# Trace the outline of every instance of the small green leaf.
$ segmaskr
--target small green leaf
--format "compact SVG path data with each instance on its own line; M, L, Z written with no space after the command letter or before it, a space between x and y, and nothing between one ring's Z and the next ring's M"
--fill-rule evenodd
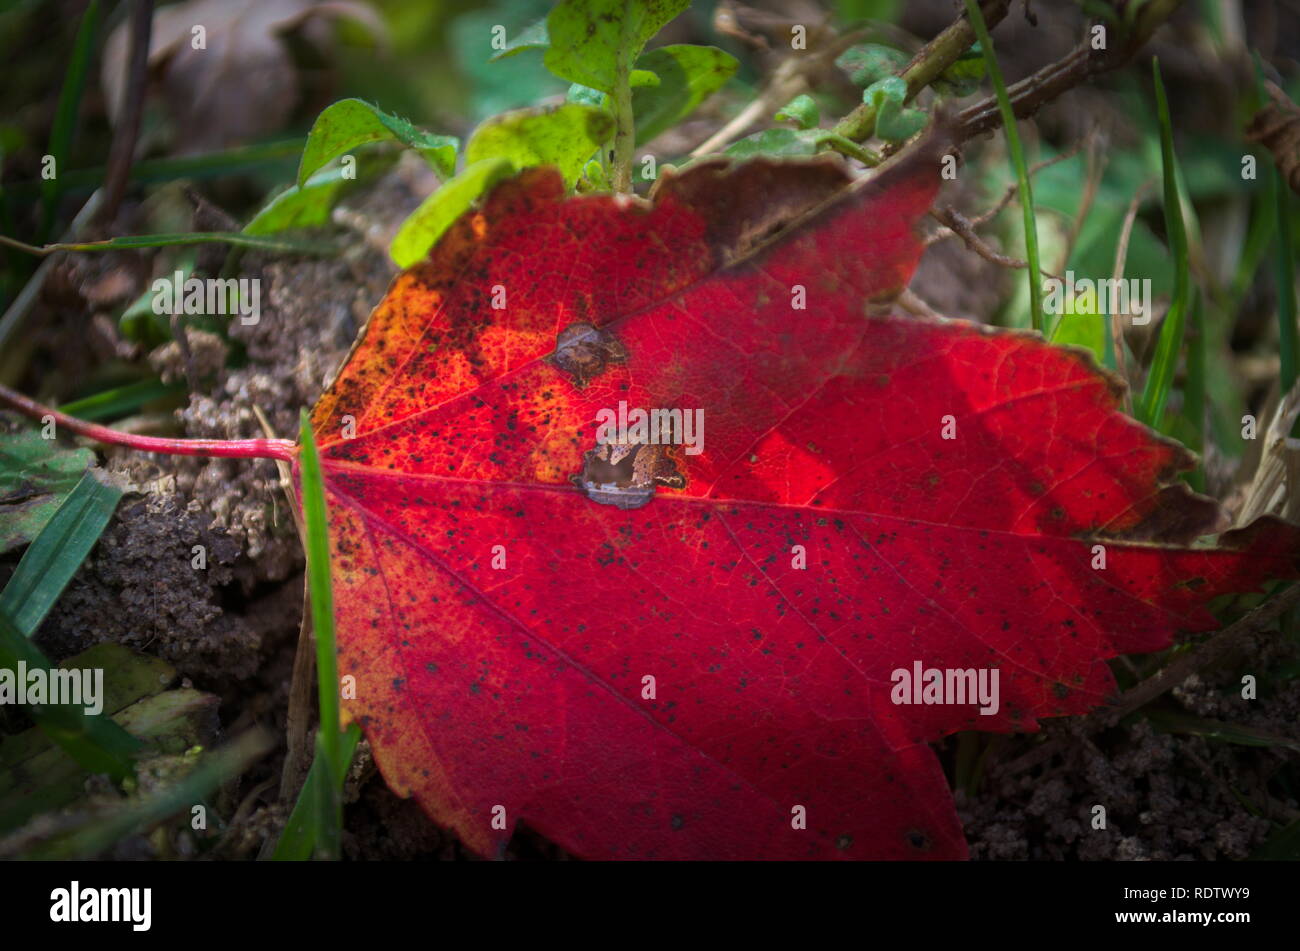
M508 159L516 169L551 164L559 169L571 189L589 158L613 133L614 119L607 111L591 106L569 103L556 108L519 110L502 114L481 124L470 137L465 150L467 166L496 158Z
M863 91L863 101L874 106L878 111L885 102L893 102L900 106L905 102L907 91L906 82L899 77L891 75L873 83Z
M71 492L94 461L94 454L88 449L68 450L52 440L44 439L38 430L23 430L0 437L0 554L32 541L50 520L66 496Z
M969 95L975 91L987 73L987 66L978 40L966 51L930 85L943 96L960 97Z
M454 170L458 140L453 137L434 134L420 129L405 119L386 113L359 99L346 99L332 104L319 114L311 130L299 167L297 185L302 187L311 176L333 158L361 145L391 138L420 152L443 178L449 177Z
M927 117L923 111L904 107L907 93L907 83L899 77L892 75L875 82L864 91L863 101L875 107L876 113L875 135L887 141L897 142L905 140L920 131L924 127Z
M507 41L505 48L489 58L489 62L494 62L511 57L521 52L532 49L544 49L549 46L549 39L546 20L542 19L526 27L513 39Z
M909 57L900 50L878 44L861 44L850 47L836 58L836 65L847 72L855 85L866 88L901 71L909 63Z
M716 47L682 44L662 47L645 53L635 64L640 68L652 71L661 79L657 86L635 88L632 97L632 106L635 119L637 145L649 141L694 111L702 102L725 84L737 72L738 60Z
M131 756L141 747L141 743L106 716L88 714L83 706L64 704L36 704L27 708L38 725L47 735L82 767L91 773L105 773L119 781L131 776L134 769ZM21 632L7 613L0 609L0 671L12 671L11 678L17 678L19 671L50 670L51 666L40 650Z
M339 194L351 179L345 177L345 170L341 167L324 170L314 175L303 185L294 185L271 198L242 230L245 235L266 235L289 229L315 227L329 222L331 210Z
M811 96L804 94L791 100L776 113L774 118L778 121L794 121L801 130L817 128L820 122L820 112L816 102Z
M689 0L564 0L552 10L547 19L547 30L550 42L545 54L545 64L552 73L564 79L613 94L620 76L628 77L646 42L689 6Z
M405 268L424 257L443 232L488 188L514 171L513 163L509 159L498 157L469 165L458 175L446 182L424 201L403 223L390 245L390 255L399 266Z
M734 143L725 150L725 154L741 158L757 156L806 156L816 154L823 130L799 130L780 127L765 130L749 136Z
M26 551L0 596L0 611L9 617L24 637L31 637L97 541L122 495L121 490L107 482L100 472L92 469L85 472Z
M919 132L927 122L927 115L923 110L901 107L892 99L886 99L877 111L875 132L878 137L888 142L902 142Z

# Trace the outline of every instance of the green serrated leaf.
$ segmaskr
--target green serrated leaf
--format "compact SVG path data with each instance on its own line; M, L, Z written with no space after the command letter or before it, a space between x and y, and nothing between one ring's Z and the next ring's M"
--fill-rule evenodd
M466 164L472 165L492 159L506 159L517 169L550 164L559 169L568 187L572 188L592 154L613 134L614 120L608 112L592 106L569 103L558 107L520 110L502 114L481 124L470 137L465 150Z
M738 60L716 47L682 44L662 47L645 53L635 64L640 68L652 71L661 79L657 86L634 88L632 96L632 106L635 119L637 145L649 141L687 116L734 75L738 67Z
M547 19L547 30L550 42L545 54L545 64L552 73L564 79L612 94L621 75L627 77L647 42L665 25L689 7L689 0L564 0L552 10Z
M469 165L458 175L446 182L424 201L403 223L390 245L390 255L399 267L407 267L424 257L446 229L462 213L490 186L515 171L511 160L498 157Z
M23 430L0 437L0 554L33 541L45 526L94 461L94 454L88 449L68 450L53 440L44 439L38 430Z
M360 99L344 99L329 106L318 116L309 134L299 167L296 185L303 186L312 175L332 159L356 147L372 142L391 139L420 152L444 179L454 172L456 153L459 143L455 137L434 134L420 129L404 118L389 114Z

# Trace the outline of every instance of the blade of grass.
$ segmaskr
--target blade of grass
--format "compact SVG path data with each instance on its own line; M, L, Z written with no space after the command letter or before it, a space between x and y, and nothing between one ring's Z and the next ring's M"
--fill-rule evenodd
M309 859L315 854L322 858L336 858L341 850L339 845L342 820L341 790L343 777L333 776L329 758L323 754L318 739L317 750L305 782L271 858L276 861L300 861ZM342 756L345 762L350 762L361 734L358 724L351 724L342 735Z
M1160 428L1182 345L1190 293L1188 241L1182 215L1177 182L1178 172L1167 100L1157 60L1153 57L1152 68L1160 127L1164 214L1167 235L1175 267L1174 291L1169 310L1161 327L1156 349L1137 408L1137 418L1152 428Z
M69 415L92 421L112 420L129 414L144 404L166 396L184 393L187 388L181 384L167 384L158 379L147 379L106 390L88 397L64 404L59 408Z
M322 858L338 858L342 819L341 790L361 730L354 724L342 735L339 728L339 690L328 528L328 516L319 456L309 419L305 409L300 416L301 449L300 460L304 545L307 557L307 578L313 630L316 641L319 720L315 756L306 781L272 856L276 860L302 859L313 853Z
M307 577L309 587L313 626L316 641L318 693L320 723L318 736L336 774L341 775L347 766L341 760L339 720L339 689L335 643L335 622L330 563L328 519L319 454L306 410L301 413L301 465L303 522L306 533Z
M1027 272L1029 283L1032 328L1041 333L1046 333L1043 310L1040 258L1031 183L1020 140L1016 120L988 30L978 3L974 0L965 0L968 17L980 44L990 78L993 84L1006 135L1007 146L1016 175L1019 197L1024 219Z
M121 490L107 483L93 470L83 476L25 552L4 590L0 592L0 610L10 618L23 637L30 638L100 537L122 494Z
M41 257L60 251L77 252L89 252L220 243L272 252L330 256L339 253L337 248L326 244L243 234L238 232L196 232L184 233L122 236L94 242L47 244L38 247L0 235L0 244Z
M133 183L167 182L182 179L202 179L238 173L263 166L278 163L294 169L307 139L297 138L184 157L145 159L133 165L129 181ZM63 192L94 189L102 182L107 170L104 165L72 170L60 175ZM6 185L14 197L29 197L39 192L43 182L23 180Z
M143 745L105 715L87 715L82 706L44 704L26 707L43 732L76 762L91 773L106 773L118 782L131 776L134 770L132 756ZM12 670L16 678L22 664L27 672L53 669L46 657L19 629L5 611L0 611L0 669Z
M38 243L44 243L51 232L58 200L63 190L63 185L57 173L65 163L78 117L93 45L99 26L99 0L91 0L79 24L71 59L66 70L48 146L48 155L54 159L55 177L41 181L41 219Z
M112 812L109 816L55 835L34 848L26 857L43 860L91 859L99 855L127 836L144 832L178 813L188 813L194 805L209 800L220 785L241 774L273 746L270 736L259 728L254 728L222 747L205 754L192 771L179 781L154 793L143 801Z

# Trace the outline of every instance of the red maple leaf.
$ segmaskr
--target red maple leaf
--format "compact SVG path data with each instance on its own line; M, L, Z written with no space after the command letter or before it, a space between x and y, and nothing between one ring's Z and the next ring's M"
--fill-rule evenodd
M585 858L960 858L967 848L931 742L960 729L1036 730L1038 718L1085 713L1115 691L1106 658L1168 647L1176 633L1215 629L1210 599L1300 574L1300 529L1270 518L1219 536L1217 548L1188 546L1222 521L1218 506L1173 480L1192 456L1119 412L1120 386L1081 351L1048 346L1036 335L886 313L922 253L915 229L939 185L935 141L872 179L851 182L837 162L703 164L662 180L653 204L608 195L566 199L558 173L534 169L502 184L447 232L425 261L399 275L313 417L330 506L343 717L362 723L383 776L481 855L498 853L520 820ZM0 401L102 440L160 452L297 459L284 440L172 440L121 434L49 411L0 386ZM610 435L608 422L637 410L680 410L670 426ZM931 671L946 689L929 694Z
M1036 730L1036 718L1085 712L1115 690L1105 658L1168 647L1175 633L1216 628L1208 599L1297 572L1297 532L1277 522L1221 539L1219 550L1174 547L1214 527L1216 505L1168 483L1191 457L1117 410L1118 385L1079 351L1055 348L1028 334L879 313L907 282L922 250L914 230L940 183L933 152L851 186L837 164L707 164L662 181L653 205L611 196L565 198L559 174L533 169L502 185L447 233L426 261L399 275L314 417L331 511L341 674L357 678L343 715L362 724L386 781L481 854L498 853L521 820L581 856L678 858L963 857L967 848L931 741L959 729ZM703 452L625 444L597 458L597 428L618 405L704 411ZM901 704L894 671L926 668L998 671L998 706Z

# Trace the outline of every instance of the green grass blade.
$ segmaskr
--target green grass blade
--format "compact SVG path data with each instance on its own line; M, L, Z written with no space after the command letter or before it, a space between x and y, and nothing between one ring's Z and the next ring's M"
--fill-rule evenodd
M238 776L269 750L272 744L267 734L255 729L204 755L192 771L178 781L150 795L142 801L109 813L106 818L94 820L65 832L59 832L34 847L27 857L40 860L94 859L127 836L144 832L178 813L187 815L193 806L211 799L219 786Z
M1165 223L1175 267L1174 291L1170 307L1160 331L1155 353L1136 410L1137 418L1153 428L1159 428L1172 385L1183 340L1190 293L1188 240L1182 215L1177 182L1178 172L1167 100L1157 61L1153 57L1152 66L1160 127L1164 213Z
M1017 123L988 31L977 0L965 0L968 17L978 39L995 92L1004 127L1008 149L1016 174L1019 197L1024 221L1026 256L1030 295L1032 328L1042 333L1048 332L1044 320L1040 258L1031 183L1018 132Z
M132 755L143 745L105 715L90 715L80 706L44 704L28 706L28 710L42 731L76 762L91 773L106 773L119 782L133 774ZM0 670L10 670L17 677L21 663L28 672L39 669L49 671L52 667L44 655L19 629L6 612L0 610Z
M106 482L94 471L85 474L26 551L0 596L0 610L10 618L23 637L30 638L98 540L123 492Z
M300 454L301 488L309 596L316 651L321 744L336 775L341 775L347 766L341 760L339 737L339 684L335 643L335 622L330 561L328 518L319 454L308 416L304 409L300 420L302 449Z
M195 232L164 234L122 236L100 241L76 243L49 244L37 249L4 238L5 243L46 255L54 251L91 252L206 244L225 244L277 253L290 253L321 256L337 255L339 249L331 245L321 243L243 234L239 232Z
M306 142L306 138L296 138L183 157L145 159L133 164L129 178L130 183L153 183L174 181L180 179L204 179L239 173L252 169L278 164L294 169ZM106 166L94 166L61 173L59 177L63 192L92 190L101 184L107 171ZM39 192L42 185L41 180L23 180L6 185L14 197L29 198Z
M328 859L338 858L342 821L341 788L361 731L355 723L342 735L339 728L339 691L327 511L320 460L308 414L301 412L300 426L302 449L300 458L301 488L310 607L317 652L319 724L315 757L301 792L272 856L273 860L302 860L314 855Z
M272 855L273 861L300 861L309 859L315 854L323 858L338 857L342 815L341 790L343 777L333 776L328 757L323 756L318 742L317 752L303 787ZM341 737L343 761L350 763L361 734L358 724L351 724Z
M78 418L96 422L120 418L133 412L145 404L164 397L182 394L187 390L183 384L167 384L158 379L147 379L106 390L88 397L63 404L60 409L67 414Z
M42 208L39 241L44 242L51 232L58 200L62 192L62 184L58 175L65 163L77 122L94 41L99 27L99 0L91 0L80 22L58 102L47 153L54 158L56 174L54 178L42 181Z

